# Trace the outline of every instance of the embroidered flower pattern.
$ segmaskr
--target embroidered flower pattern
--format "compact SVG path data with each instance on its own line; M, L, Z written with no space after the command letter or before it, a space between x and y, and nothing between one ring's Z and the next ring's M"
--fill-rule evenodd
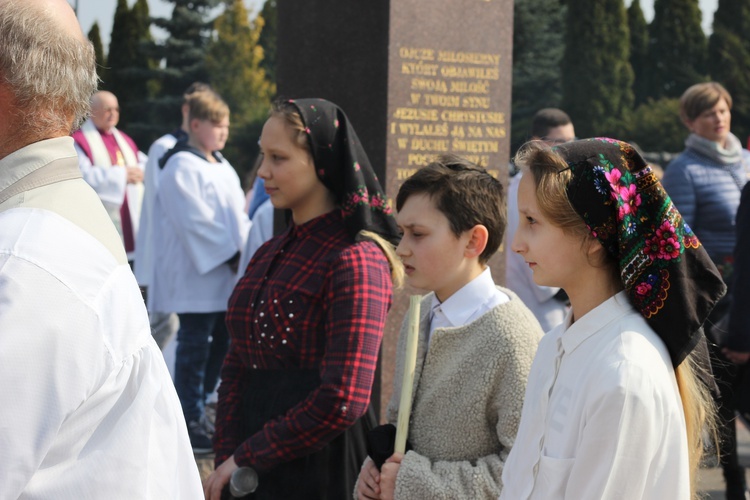
M356 171L360 171L361 168L359 163L355 161L353 165L354 170Z
M624 219L626 215L635 215L637 207L641 205L641 195L637 193L637 187L634 183L627 186L623 186L618 188L619 202L618 214L620 219Z
M665 220L662 224L656 231L653 237L647 240L644 252L651 260L660 259L669 260L678 258L683 250L677 235L675 229L669 220Z
M607 173L602 166L595 166L594 169L594 184L597 191L602 194L605 195L609 193L609 191L605 181Z
M669 280L670 276L666 269L660 269L656 274L652 273L647 275L645 280L640 282L635 285L635 294L630 295L634 304L643 314L648 319L656 314L663 308L668 295L668 291L671 285Z
M584 168L581 172L589 181L589 196L599 197L597 203L602 203L610 208L608 212L587 211L584 207L582 215L592 235L598 239L611 255L620 261L622 274L635 306L648 318L657 314L664 306L670 291L670 269L676 262L680 262L687 248L700 248L700 243L690 228L682 219L650 168L637 165L632 161L633 156L631 146L611 139L599 138L595 140L618 145L622 161L617 161L610 155L599 154L586 160L585 164L569 164L572 169Z

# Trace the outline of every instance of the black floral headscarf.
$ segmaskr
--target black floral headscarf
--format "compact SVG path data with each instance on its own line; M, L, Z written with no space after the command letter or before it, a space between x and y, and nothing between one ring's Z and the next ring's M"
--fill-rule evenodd
M704 337L702 326L712 308L727 290L721 277L696 236L684 221L648 164L629 143L606 138L596 138L567 143L554 148L568 164L572 174L567 190L568 197L575 210L584 220L593 236L597 238L619 265L620 277L631 302L666 344L674 366L679 365Z
M396 245L400 238L398 229L389 203L357 135L343 110L336 105L323 99L296 99L288 101L299 111L303 121L318 178L335 195L337 205L341 208L348 231L354 238L362 230L368 230L376 233Z

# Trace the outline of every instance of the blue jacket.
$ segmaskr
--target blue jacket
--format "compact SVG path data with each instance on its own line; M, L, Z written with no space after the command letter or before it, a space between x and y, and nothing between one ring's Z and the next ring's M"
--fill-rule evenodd
M727 284L732 275L732 256L736 239L735 220L740 201L741 191L748 179L750 172L750 152L742 149L743 163L725 164L708 157L691 148L687 149L671 162L666 169L662 184L686 223L693 229L711 258L721 272Z

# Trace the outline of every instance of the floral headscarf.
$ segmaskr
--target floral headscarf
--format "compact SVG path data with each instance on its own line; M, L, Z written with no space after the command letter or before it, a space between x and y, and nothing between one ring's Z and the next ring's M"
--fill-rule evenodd
M630 144L607 138L595 138L568 143L554 148L566 161L573 176L567 188L568 198L576 211L584 220L593 236L599 240L609 254L619 263L620 277L631 302L666 344L674 366L678 366L703 338L702 326L712 308L727 290L717 270L688 224L684 221L647 163Z
M305 125L308 141L318 177L325 186L335 195L337 204L341 208L348 231L354 237L362 230L368 230L376 233L393 243L397 244L400 238L398 229L389 203L357 135L343 110L336 105L323 99L296 99L288 101L297 108Z

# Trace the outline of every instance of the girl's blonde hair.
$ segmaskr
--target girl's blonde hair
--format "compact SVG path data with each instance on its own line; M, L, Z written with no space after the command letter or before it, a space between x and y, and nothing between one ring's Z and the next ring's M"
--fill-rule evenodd
M516 165L532 175L536 187L535 194L540 211L549 222L560 228L567 234L580 237L582 242L589 241L593 237L581 216L576 212L567 195L567 187L572 177L572 173L565 159L553 149L540 141L534 141L523 146L515 158ZM700 498L697 487L698 472L704 449L704 431L710 440L717 444L716 409L709 390L698 375L702 369L696 361L697 356L693 350L675 369L675 377L682 402L687 434L689 467L691 486L691 497L696 500ZM618 266L614 258L610 256L604 265L611 266L613 283L616 279L622 289Z
M288 101L278 100L273 103L269 116L281 118L290 132L292 141L299 147L305 149L312 157L303 120L296 107ZM392 244L379 235L371 231L361 230L357 236L357 239L364 239L373 241L380 249L386 257L389 265L393 286L397 288L403 285L404 277L404 270L403 265Z

